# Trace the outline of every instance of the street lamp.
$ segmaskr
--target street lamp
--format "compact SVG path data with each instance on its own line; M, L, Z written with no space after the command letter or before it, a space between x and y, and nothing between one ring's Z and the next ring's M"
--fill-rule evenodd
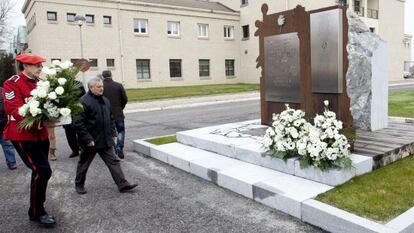
M86 20L84 16L80 15L76 15L74 19L77 23L79 27L80 37L81 56L81 60L82 59L84 58L83 43L82 30L82 26ZM82 74L82 81L85 88L87 88L86 84L85 75L83 71Z

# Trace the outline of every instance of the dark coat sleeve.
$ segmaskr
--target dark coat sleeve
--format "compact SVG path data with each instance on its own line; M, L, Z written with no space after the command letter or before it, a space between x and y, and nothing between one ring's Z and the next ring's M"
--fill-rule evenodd
M123 86L121 85L120 84L121 90L121 101L122 109L124 109L128 101L128 96L127 98L126 92Z
M82 145L86 145L93 141L94 141L94 139L90 133L89 134L88 130L86 126L87 116L87 104L84 103L83 99L82 97L81 102L84 108L84 111L76 116L75 115L75 120L74 125L79 138L79 140Z

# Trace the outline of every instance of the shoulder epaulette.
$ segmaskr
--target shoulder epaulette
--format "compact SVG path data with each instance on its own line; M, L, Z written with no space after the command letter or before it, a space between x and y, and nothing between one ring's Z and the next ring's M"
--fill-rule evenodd
M13 76L9 78L10 81L17 82L20 78L21 77L17 75L13 75Z

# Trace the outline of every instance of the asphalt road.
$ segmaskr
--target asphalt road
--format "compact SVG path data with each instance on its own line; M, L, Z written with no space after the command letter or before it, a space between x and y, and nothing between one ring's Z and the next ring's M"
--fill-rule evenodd
M139 156L131 150L133 139L172 134L178 131L211 125L259 118L259 104L257 100L237 103L214 105L201 107L136 113L128 114L126 119L128 152L122 163L127 179L140 184L136 192L123 194L118 192L103 161L97 156L91 166L86 181L87 194L80 196L74 190L74 180L77 158L68 159L70 151L61 128L57 128L58 146L58 160L52 163L53 174L49 184L46 207L49 212L57 217L58 223L55 228L46 230L29 221L27 215L30 174L19 159L17 170L9 171L4 163L0 163L0 209L0 232L210 232L322 232L321 230L304 223L292 217L262 205L196 177L152 159Z
M414 83L405 83L403 84L394 84L389 86L389 92L391 93L401 91L407 91L414 90Z

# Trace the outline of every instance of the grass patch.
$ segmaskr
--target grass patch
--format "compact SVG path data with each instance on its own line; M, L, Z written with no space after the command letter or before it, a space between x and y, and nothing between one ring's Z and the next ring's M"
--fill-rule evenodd
M401 92L397 92L390 94L389 99L389 115L392 116L414 118L414 91L405 91Z
M177 142L177 140L175 135L171 136L169 136L156 138L144 140L146 141L153 144L158 145L166 144L170 143Z
M316 199L320 201L361 216L380 222L386 222L394 218L414 206L414 183L412 180L414 176L414 155L362 176L357 177L348 182L329 191L323 194L318 195Z
M209 95L229 93L234 93L254 91L259 91L259 84L219 84L217 85L209 85L187 86L173 87L151 88L131 89L127 89L126 91L129 101L139 101L152 100L173 98L195 96Z

